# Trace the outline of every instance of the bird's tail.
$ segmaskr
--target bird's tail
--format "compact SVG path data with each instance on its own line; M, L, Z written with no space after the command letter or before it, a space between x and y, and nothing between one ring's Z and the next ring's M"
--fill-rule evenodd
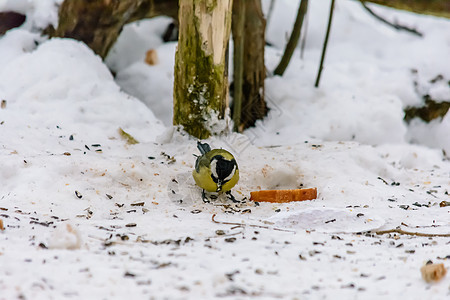
M210 148L209 144L205 143L201 143L199 140L197 143L197 147L201 153L202 155L210 151L211 151L211 146Z

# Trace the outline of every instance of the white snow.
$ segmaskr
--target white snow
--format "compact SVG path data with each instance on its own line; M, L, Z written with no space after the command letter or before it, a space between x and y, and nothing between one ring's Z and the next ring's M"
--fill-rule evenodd
M0 217L6 229L0 232L0 299L107 299L140 298L163 299L285 299L446 299L450 297L450 276L430 285L421 278L420 267L429 260L449 267L450 237L426 237L391 234L378 235L370 230L389 230L400 226L403 231L450 235L450 207L439 207L442 201L450 202L450 115L427 124L419 120L403 122L403 108L421 104L426 93L438 101L450 101L450 20L370 6L387 18L415 28L425 34L422 38L388 28L368 15L356 1L338 0L320 87L314 88L330 1L310 1L306 45L302 58L297 50L284 76L266 78L266 98L271 109L267 118L242 134L233 133L207 140L213 148L224 147L236 156L241 178L232 193L245 203L235 204L221 196L211 203L204 203L192 177L197 141L171 126L174 52L177 43L163 43L159 37L170 19L158 18L127 25L105 63L82 43L68 39L45 40L37 31L56 22L58 1L22 1L0 0L0 11L13 10L27 14L26 24L0 37L0 100L5 100L0 111ZM267 30L266 66L270 72L278 63L298 7L297 1L278 0ZM249 202L250 191L265 189L290 189L304 187L318 187L318 200L282 204ZM145 51L156 48L160 64L149 66L144 63ZM119 127L140 142L131 146L119 133ZM440 74L444 79L430 82ZM113 78L108 67L117 74Z

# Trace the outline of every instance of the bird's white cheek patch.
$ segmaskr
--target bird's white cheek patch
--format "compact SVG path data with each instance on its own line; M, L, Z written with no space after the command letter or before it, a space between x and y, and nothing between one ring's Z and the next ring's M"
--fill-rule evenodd
M234 166L232 171L229 176L227 176L224 180L224 182L229 182L227 181L231 180L234 175L236 171L236 166Z
M212 159L210 164L212 175L215 177L213 178L218 178L218 176L216 168L217 163L217 159Z

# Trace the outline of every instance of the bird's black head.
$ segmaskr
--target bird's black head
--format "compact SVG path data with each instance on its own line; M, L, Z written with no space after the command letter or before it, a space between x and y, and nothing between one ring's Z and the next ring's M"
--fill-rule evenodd
M220 191L222 185L227 182L232 178L235 173L237 168L237 164L234 158L230 160L225 159L222 155L217 155L212 158L211 163L211 176L214 182L218 184L219 190Z

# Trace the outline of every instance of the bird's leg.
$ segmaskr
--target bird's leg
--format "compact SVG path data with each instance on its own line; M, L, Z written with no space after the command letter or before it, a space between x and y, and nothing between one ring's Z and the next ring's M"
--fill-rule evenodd
M236 200L236 198L231 194L231 190L227 191L226 193L229 197L229 199L235 203L240 203L240 201Z
M207 198L205 194L205 190L203 188L202 191L202 199L204 203L210 203L209 199Z

